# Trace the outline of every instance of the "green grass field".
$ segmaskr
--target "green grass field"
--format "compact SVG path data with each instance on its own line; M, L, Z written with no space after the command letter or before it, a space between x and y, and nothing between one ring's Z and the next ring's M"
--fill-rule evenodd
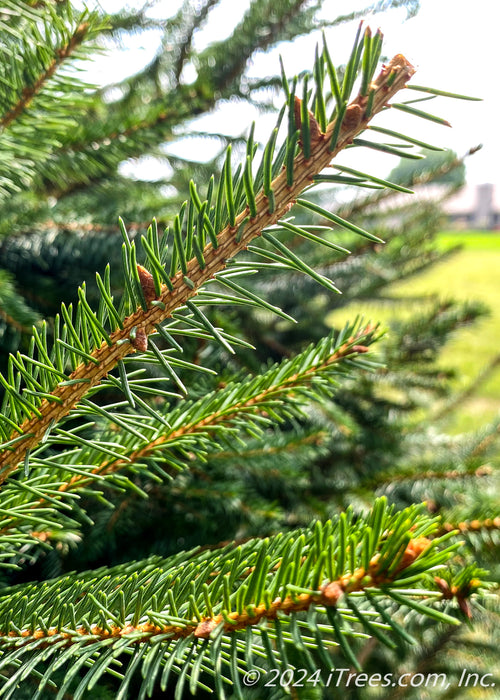
M438 238L439 246L445 249L460 243L464 248L443 262L408 280L391 285L388 291L392 297L403 299L407 296L437 294L442 298L469 299L481 300L490 307L490 315L469 326L459 330L453 335L441 353L439 366L454 369L457 375L453 388L463 392L485 371L485 378L448 418L447 428L454 433L477 428L500 415L500 232L443 232ZM387 304L360 303L332 314L331 320L336 323L354 317L357 313L386 324L395 313L395 309L388 310ZM396 313L408 314L411 310L403 304Z

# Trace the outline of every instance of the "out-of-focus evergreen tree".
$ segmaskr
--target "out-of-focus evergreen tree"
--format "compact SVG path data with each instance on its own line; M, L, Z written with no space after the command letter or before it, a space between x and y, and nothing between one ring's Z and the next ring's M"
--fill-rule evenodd
M3 498L0 537L4 590L0 593L1 691L5 697L32 696L41 677L40 698L68 693L116 697L168 697L211 688L230 697L336 697L337 689L310 684L291 689L244 688L238 668L309 668L308 675L345 667L375 673L449 674L450 688L433 688L434 697L468 697L456 684L463 666L482 675L492 668L498 627L491 598L478 595L480 577L496 578L499 522L495 488L498 425L486 425L480 434L449 436L432 416L434 402L450 396L450 375L435 362L450 333L488 312L481 304L443 299L416 300L412 313L382 329L357 319L332 333L331 312L353 302L380 300L394 306L388 286L444 259L434 242L443 220L437 204L413 205L406 191L423 180L459 184L463 178L463 161L418 141L422 153L401 148L403 134L372 129L369 142L357 133L385 104L370 96L381 47L379 34L359 33L352 54L336 70L322 42L305 86L283 75L249 79L246 68L254 55L322 28L334 36L334 27L367 13L405 6L409 14L418 10L418 1L379 2L337 19L321 20L322 2L254 0L225 40L202 42L220 2L187 0L161 18L161 3L106 16L49 0L6 4L0 11L2 41L0 207L0 355L3 368L0 460ZM233 98L271 112L279 89L285 90L288 108L279 118L286 145L273 154L274 136L256 156L252 138L216 134L221 151L208 163L172 155L169 146L196 131L196 120ZM286 211L310 180L298 188L294 175L276 195L271 184L289 175L292 157L314 164L328 122L344 124L331 141L348 147L375 148L407 156L386 180L333 161L334 169L311 171L330 189L307 192L308 202ZM154 60L126 80L98 89L81 84L72 69L105 45L111 51L138 31L160 38ZM384 687L342 687L346 697L387 697ZM264 233L257 248L246 230L262 208ZM154 180L134 178L134 158L150 164ZM197 290L208 263L213 264L218 282ZM422 697L420 686L398 687L396 697ZM169 280L175 276L180 302L168 307ZM227 143L247 166L238 172ZM361 96L344 116L352 89ZM228 254L216 254L219 231ZM383 73L383 88L392 89L393 80Z
M422 148L421 152L424 157L424 159L416 163L402 159L398 165L392 169L388 177L397 182L410 184L431 178L433 183L443 184L458 188L465 184L465 165L453 150L438 151Z

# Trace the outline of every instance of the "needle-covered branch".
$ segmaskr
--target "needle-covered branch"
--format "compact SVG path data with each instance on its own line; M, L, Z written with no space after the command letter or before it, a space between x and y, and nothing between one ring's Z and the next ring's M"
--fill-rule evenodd
M182 553L166 560L157 558L100 573L81 573L76 581L71 576L10 591L0 599L0 647L4 652L0 666L10 671L4 691L16 683L28 658L32 669L40 669L39 694L51 679L53 665L69 664L57 698L62 698L83 660L88 660L88 671L84 671L80 690L90 689L104 673L112 672L116 659L129 650L142 670L144 692L160 677L163 691L168 685L171 671L182 679L189 678L192 690L204 681L200 669L216 672L218 690L222 679L240 689L240 675L263 644L268 662L278 668L287 668L287 653L307 645L318 659L329 658L333 649L360 670L355 653L357 637L371 635L393 650L404 632L392 611L393 607L410 610L424 619L457 625L463 617L459 610L479 586L473 572L458 584L444 570L458 545L448 545L449 534L431 540L439 524L414 506L397 513L380 498L365 518L359 519L351 510L324 523L317 522L308 528L217 550ZM429 570L443 573L444 578L426 576ZM132 673L125 674L125 687Z
M338 383L356 369L371 369L373 364L364 358L377 336L375 327L369 325L357 327L348 326L338 335L332 334L294 358L271 368L263 375L232 383L195 401L182 401L177 408L162 410L157 417L140 415L136 406L134 416L135 425L140 428L140 435L114 430L114 425L110 425L72 450L70 464L63 448L67 443L67 435L56 431L47 439L45 447L50 455L51 470L42 472L47 457L42 448L32 459L32 469L41 472L36 481L36 490L28 493L23 481L10 480L4 485L2 500L9 510L0 517L0 550L3 556L14 551L10 535L21 527L25 536L33 535L35 545L53 538L47 533L52 532L57 541L61 536L62 528L73 531L76 525L73 512L68 507L82 490L119 487L123 488L126 476L155 473L158 478L174 475L204 461L208 455L224 448L230 449L241 436L261 434L294 415L299 418L306 402L332 396ZM106 449L112 438L117 458L110 458ZM28 532L24 526L26 515L30 518ZM77 464L80 468L76 475L71 469ZM123 412L121 420L126 421L129 416ZM47 498L36 494L51 494ZM184 457L187 450L190 460Z
M58 10L49 2L39 9L18 2L15 12L6 7L7 16L13 15L9 22L9 30L3 32L0 44L1 77L0 84L0 129L2 158L0 164L0 200L3 204L9 195L32 189L36 179L42 177L55 148L59 146L70 128L77 128L74 113L83 107L85 90L89 87L71 72L78 61L88 56L96 36L103 26L103 21L94 13L84 10L77 12L67 2Z
M415 70L402 55L397 55L369 85L369 95L359 95L347 106L337 107L336 116L323 134L310 114L308 123L316 126L305 131L303 122L300 126L302 147L274 179L264 180L257 194L247 188L246 195L237 202L233 201L229 157L219 192L213 224L207 213L208 206L201 201L194 186L189 207L200 223L195 239L191 230L184 241L175 234L169 277L155 254L156 240L152 241L148 251L154 274L149 273L154 289L154 295L143 290L145 278L141 279L134 266L135 247L126 242L124 248L125 271L131 278L131 298L140 302L140 307L125 319L110 310L110 324L119 328L109 332L91 309L82 294L75 323L71 321L70 313L64 308L65 336L56 339L57 350L50 356L46 344L36 343L45 383L36 381L28 393L19 391L9 378L0 377L8 398L2 411L13 430L7 433L0 456L0 483L13 472L50 429L66 416L128 353L147 349L147 337L193 297L203 285L226 268L227 261L245 249L262 231L279 222L302 192L342 149L349 145L375 115L384 108L388 100L406 85ZM291 107L290 125L286 148L293 155L296 149L296 128ZM75 357L85 359L67 377L60 357L69 358L76 366ZM36 361L25 358L23 382ZM92 333L80 340L76 327L90 328ZM364 234L365 232L336 217L335 222ZM217 231L222 219L220 211L226 211L229 223ZM272 161L264 158L264 174L272 172ZM300 261L290 258L294 266L300 267ZM278 252L287 254L283 246ZM211 240L205 245L205 236ZM109 309L113 302L107 299Z

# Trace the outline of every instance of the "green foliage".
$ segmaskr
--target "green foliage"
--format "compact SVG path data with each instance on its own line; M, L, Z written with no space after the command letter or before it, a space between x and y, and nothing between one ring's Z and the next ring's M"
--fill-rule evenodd
M408 185L412 183L416 182L420 179L425 181L426 175L432 174L432 182L445 184L457 188L465 185L465 167L464 163L457 163L457 167L450 169L446 166L457 162L457 154L451 150L443 151L432 151L427 148L422 148L421 152L425 159L416 163L403 159L390 173L389 178ZM444 170L442 174L438 173L440 169Z
M224 684L232 685L232 692L243 698L240 674L248 666L259 670L287 668L289 650L298 649L312 673L323 658L329 665L329 649L337 646L345 661L359 667L354 651L360 638L371 635L393 650L405 637L390 612L394 605L448 624L459 624L454 615L419 601L418 596L439 598L439 593L427 590L426 572L442 568L459 545L440 547L449 536L428 540L438 525L413 507L397 513L380 499L366 519L361 521L349 509L334 521L313 524L308 529L216 550L182 553L169 560L154 559L112 569L21 587L20 591L8 590L0 600L0 623L6 632L0 643L8 651L12 643L7 630L22 635L22 643L2 658L0 672L8 671L0 694L11 698L28 664L32 674L37 670L40 680L34 698L43 697L44 687L53 685L54 669L66 666L65 680L55 696L62 699L83 666L87 667L75 691L77 698L86 690L91 691L104 673L111 671L122 680L115 697L125 697L131 678L130 664L140 668L143 680L138 697L146 697L158 683L165 691L172 673L178 676L175 696L181 698L186 682L192 692L214 682L219 697L224 697ZM475 570L465 576L474 588ZM131 655L128 669L120 659Z
M36 9L23 1L12 7L1 8L9 18L2 35L1 55L2 75L0 82L0 101L2 136L2 154L0 174L0 198L31 188L50 172L52 156L70 129L75 129L77 124L72 115L82 110L85 104L85 85L66 70L66 64L88 56L92 50L92 43L103 24L96 13L74 11L68 2L55 9L50 3Z

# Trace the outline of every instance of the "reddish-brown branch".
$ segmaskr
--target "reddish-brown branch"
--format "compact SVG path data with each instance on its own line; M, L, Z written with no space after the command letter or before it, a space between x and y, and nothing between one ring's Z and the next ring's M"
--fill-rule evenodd
M311 368L300 374L295 374L284 382L267 388L257 395L239 403L232 405L229 409L211 414L197 422L184 425L179 429L158 438L139 450L132 452L126 460L116 460L105 463L94 472L101 475L114 472L123 467L152 455L156 449L178 439L183 436L200 434L221 423L230 421L240 413L252 407L268 401L276 393L282 394L287 391L292 391L296 387L301 386L318 371L346 357L365 352L369 349L365 346L353 345L354 338L353 337L321 364ZM370 326L359 331L357 337L373 331L374 327ZM68 485L85 478L75 475Z
M493 518L489 518L482 520L475 519L456 523L445 522L441 527L443 534L452 531L457 530L461 533L469 533L474 532L500 530L500 516Z
M209 414L199 421L185 424L180 428L160 437L137 450L128 454L126 459L117 459L105 462L91 470L87 475L75 475L66 482L60 485L57 491L64 493L88 486L99 476L114 473L126 468L140 460L150 457L160 448L167 449L170 443L174 443L180 438L187 436L194 436L207 433L221 423L228 423L240 414L250 408L259 406L277 395L281 395L285 392L292 392L297 387L302 386L315 376L317 372L345 358L368 351L368 347L354 344L361 338L365 337L374 331L376 327L370 325L359 330L357 334L346 341L340 348L321 363L289 378L280 384L270 386L256 395L248 399L232 405L225 410ZM16 525L17 519L12 519L8 526L0 529L0 535L4 535ZM47 503L43 497L32 503L31 509L35 509ZM39 535L30 533L40 539ZM312 437L317 441L317 436Z
M275 200L274 213L269 213L269 203L263 192L258 194L256 200L257 213L255 217L244 223L248 216L248 208L237 217L235 227L228 226L217 236L218 244L216 249L210 243L205 247L204 254L206 265L202 270L195 257L188 262L187 273L190 283L186 283L182 272L178 272L172 280L173 287L172 292L164 285L159 298L165 307L155 306L144 312L141 308L124 320L124 330L118 330L111 334L111 347L104 343L92 353L96 363L80 364L70 376L71 380L81 380L81 383L55 387L52 395L57 401L44 399L38 408L43 417L33 417L22 424L20 433L27 436L12 449L7 449L0 453L0 484L12 473L24 459L28 451L37 446L51 424L56 424L76 406L89 390L97 385L116 366L117 362L135 349L130 344L118 342L129 340L132 329L140 329L146 336L155 331L155 327L196 294L198 289L226 266L226 261L245 249L251 241L261 233L262 229L277 223L304 189L313 181L314 176L323 170L339 152L352 142L353 138L364 129L371 118L383 109L389 99L404 87L415 71L409 62L401 55L397 55L383 69L371 86L375 93L369 118L363 116L349 127L343 123L334 151L329 150L334 123L329 124L326 131L317 141L311 142L311 155L307 160L301 152L296 157L294 163L294 182L290 188L287 184L287 174L284 169L272 183ZM363 111L367 100L366 96L358 96L350 106L350 113L358 112L357 106ZM236 240L235 232L244 226L240 241ZM15 432L12 439L19 435Z
M157 625L149 622L138 625L111 626L107 629L93 624L89 629L82 626L71 632L64 632L55 627L45 631L41 629L31 630L24 630L20 634L12 631L5 635L14 639L17 646L39 639L43 647L44 640L56 635L58 639L67 638L67 647L75 643L75 633L83 635L92 635L95 641L113 638L122 638L133 633L133 644L151 641L155 636L168 634L171 640L189 637L209 639L214 629L222 625L225 633L229 634L258 624L264 620L275 620L279 614L287 615L308 610L313 606L336 607L342 595L390 584L397 580L401 572L407 568L431 546L431 540L421 537L410 541L401 559L399 566L388 576L380 567L380 558L377 553L371 560L368 569L360 568L344 575L337 580L324 583L319 591L276 599L268 606L261 604L255 607L253 611L229 612L225 616L217 615L196 620L186 626L174 625Z

